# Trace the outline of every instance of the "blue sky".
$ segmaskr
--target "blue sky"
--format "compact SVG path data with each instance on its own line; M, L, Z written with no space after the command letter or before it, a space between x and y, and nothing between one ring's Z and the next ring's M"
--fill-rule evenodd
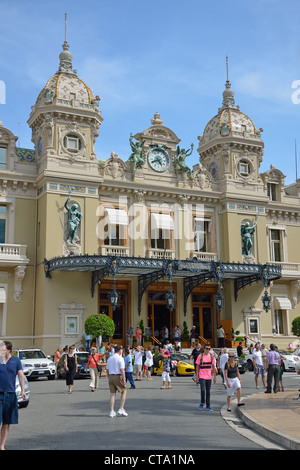
M300 2L296 0L286 2L271 0L238 1L168 0L111 0L107 1L51 0L0 0L0 79L6 84L6 104L0 104L0 119L20 140L21 147L32 148L30 128L27 123L31 108L47 80L58 70L59 56L64 38L64 12L68 13L68 40L73 58L73 65L79 75L101 98L100 107L104 119L96 145L98 159L107 159L113 150L126 161L130 154L129 136L147 128L154 113L158 111L166 126L172 129L181 140L181 145L188 149L193 141L195 148L188 162L190 166L199 162L197 135L202 135L205 125L217 112L221 105L226 76L225 56L229 56L229 76L239 108L251 117L257 128L263 128L264 156L260 171L267 171L272 163L286 175L286 185L295 181L295 138L299 149L298 177L300 177L300 105L291 100L300 96L300 52L300 39L299 30Z

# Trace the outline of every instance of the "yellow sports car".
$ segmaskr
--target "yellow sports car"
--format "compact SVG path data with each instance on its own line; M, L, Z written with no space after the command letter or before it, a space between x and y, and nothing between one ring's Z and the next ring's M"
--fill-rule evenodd
M183 353L170 353L171 366L171 370L175 368L176 370L176 375L187 375L192 376L195 372L195 366L189 363L190 355ZM153 373L154 375L159 374L163 372L163 360L159 357L154 360Z

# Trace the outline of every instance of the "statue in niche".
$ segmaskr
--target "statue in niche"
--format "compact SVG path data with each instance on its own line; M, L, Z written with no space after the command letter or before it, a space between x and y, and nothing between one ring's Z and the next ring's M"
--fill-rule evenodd
M140 168L145 162L144 150L143 148L145 141L141 142L137 141L135 144L132 139L133 139L132 132L130 135L130 143L132 151L133 151L129 158L129 162L133 162L133 171L135 172L137 168Z
M250 222L246 222L246 223L241 225L242 248L242 254L248 256L251 254L253 243L253 235L255 231L255 229L257 225L257 219L257 215L255 221L251 227Z
M70 206L70 194L68 198L66 201L64 206L65 208L68 212L68 226L67 243L75 244L75 239L78 228L81 222L82 217L83 217L82 213L79 212L78 208L78 204L75 203Z
M186 151L185 149L180 149L180 147L178 144L177 148L175 160L175 167L179 173L187 173L190 178L192 178L192 171L188 165L185 162L186 157L191 155L193 151L194 146L192 142L190 149Z

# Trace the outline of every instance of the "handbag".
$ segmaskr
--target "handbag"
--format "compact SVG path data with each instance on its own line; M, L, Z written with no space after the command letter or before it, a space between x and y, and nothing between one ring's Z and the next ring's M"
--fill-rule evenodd
M147 367L150 367L152 362L150 358L147 358L145 361L144 365Z
M93 355L92 357L96 365L97 369L97 370L99 373L101 377L102 367L102 366L96 362L95 358L94 357Z

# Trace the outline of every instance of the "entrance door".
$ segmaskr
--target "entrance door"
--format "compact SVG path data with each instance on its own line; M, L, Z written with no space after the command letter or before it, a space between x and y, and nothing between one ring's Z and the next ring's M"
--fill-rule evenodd
M115 327L115 332L111 340L118 344L123 344L123 339L125 338L124 323L124 306L125 308L124 299L125 295L121 293L121 297L118 301L118 304L114 311L110 303L107 293L102 292L100 298L99 313L103 313L107 315L114 321Z
M168 330L168 339L172 339L172 329L175 324L176 314L176 308L171 313L168 308L165 297L167 290L168 292L169 285L164 283L159 286L156 291L152 291L148 292L148 327L151 328L152 333L155 337L161 341L165 340L164 339L163 334L163 329L165 326Z
M213 310L211 306L197 306L193 305L193 323L196 327L196 335L200 336L209 342L213 347Z

